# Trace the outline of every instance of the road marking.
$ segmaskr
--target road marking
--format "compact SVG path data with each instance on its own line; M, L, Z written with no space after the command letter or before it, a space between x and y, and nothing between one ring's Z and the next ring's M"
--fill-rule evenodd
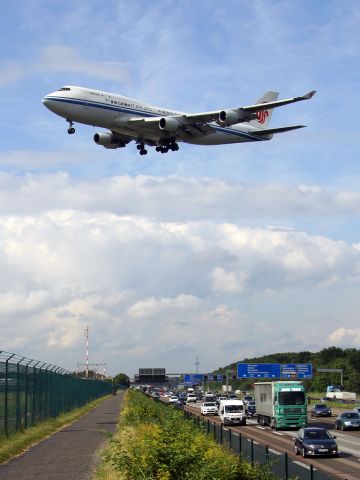
M277 451L270 448L269 447L269 452L274 453L276 455L281 455L281 453Z
M275 431L272 433L282 436L285 434L280 432Z
M293 463L298 465L309 470L310 470L310 465L302 463L303 462L297 461L293 461ZM314 472L316 469L317 468L313 468Z
M256 426L256 428L264 430L266 430L266 427L258 426Z

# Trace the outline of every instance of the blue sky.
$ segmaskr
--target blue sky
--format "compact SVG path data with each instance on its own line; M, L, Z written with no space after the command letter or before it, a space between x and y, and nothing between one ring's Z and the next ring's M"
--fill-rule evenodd
M249 356L279 351L318 349L334 344L359 348L360 216L360 173L358 147L360 7L357 1L227 1L80 1L76 2L32 0L24 3L17 0L3 4L0 20L0 96L1 102L0 189L0 348L73 368L83 357L83 328L89 323L92 361L107 361L112 374L124 369L129 374L146 365L191 371L197 354L206 371ZM152 149L146 157L140 157L134 145L114 151L97 146L91 138L98 129L77 124L76 136L66 135L67 123L44 108L40 98L63 85L74 84L116 92L176 110L198 112L251 104L266 90L278 90L282 99L318 90L314 99L275 110L271 126L303 124L308 128L276 136L271 142L211 147L181 145L180 151L161 156Z

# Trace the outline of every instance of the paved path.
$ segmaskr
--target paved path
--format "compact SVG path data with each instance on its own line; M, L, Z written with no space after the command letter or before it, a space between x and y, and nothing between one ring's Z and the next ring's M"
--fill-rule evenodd
M120 407L123 397L123 391L117 395L106 400L97 407L77 421L59 431L47 439L36 445L27 452L5 464L0 465L0 480L89 480L99 459L96 453L104 444L106 440L105 430L113 433L116 429Z

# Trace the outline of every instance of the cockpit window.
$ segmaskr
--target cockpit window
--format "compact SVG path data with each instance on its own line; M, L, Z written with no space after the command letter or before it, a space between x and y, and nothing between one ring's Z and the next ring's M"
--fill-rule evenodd
M63 87L58 90L60 91L70 91L70 88L68 87Z

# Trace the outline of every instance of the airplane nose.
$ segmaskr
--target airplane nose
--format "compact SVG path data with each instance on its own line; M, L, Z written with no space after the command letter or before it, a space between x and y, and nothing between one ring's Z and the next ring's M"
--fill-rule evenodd
M50 101L47 97L43 97L42 100L43 105L48 108L49 108L50 102Z

